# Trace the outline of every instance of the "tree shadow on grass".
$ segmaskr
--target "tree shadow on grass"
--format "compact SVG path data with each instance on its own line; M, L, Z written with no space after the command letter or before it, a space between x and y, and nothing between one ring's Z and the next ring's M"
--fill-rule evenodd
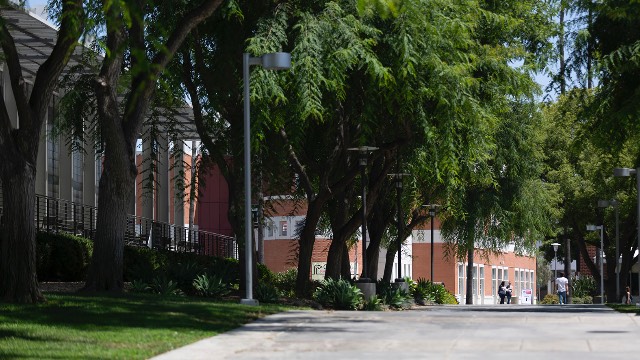
M79 294L49 294L47 303L32 305L18 305L0 304L0 317L6 321L27 322L55 326L63 326L79 330L101 328L161 328L182 331L197 330L217 333L227 331L259 317L263 311L262 307L252 308L230 303L216 303L198 299L174 297L162 297L155 295L131 294L116 296L91 296Z

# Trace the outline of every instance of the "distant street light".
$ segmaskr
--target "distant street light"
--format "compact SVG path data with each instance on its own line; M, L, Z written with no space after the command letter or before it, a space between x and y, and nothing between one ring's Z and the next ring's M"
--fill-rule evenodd
M250 92L249 71L250 65L259 65L268 70L282 70L291 68L291 57L290 53L278 52L276 53L269 53L259 57L252 57L247 53L243 53L243 75L244 97L244 177L245 203L244 215L245 219L245 255L246 277L245 281L246 291L246 298L241 299L241 304L250 305L258 305L258 301L253 298L253 276L252 272L253 254L252 230L251 201L251 166L250 147L251 143L250 134Z
M640 296L640 176L637 174L640 174L640 168L635 169L627 168L614 168L614 176L619 177L628 177L632 175L636 175L637 204L637 228L638 250L638 254L637 261L639 270L638 277L638 285L637 290Z
M366 225L367 220L366 205L366 168L369 154L378 149L377 147L363 146L355 148L348 148L347 151L356 151L359 155L359 164L361 172L362 201L362 274L360 278L360 282L372 282L367 276L367 264L366 249L367 245L366 236L367 232Z
M557 279L557 250L560 245L559 243L552 243L551 245L553 246L554 254L554 279Z
M597 225L587 225L586 228L587 231L595 231L599 230L600 232L600 249L601 253L600 258L600 291L601 303L604 303L604 293L603 286L604 288L603 273L603 254L602 252L604 248L603 245L603 230L604 226L600 225L596 226Z
M615 228L616 236L615 234L616 250L616 256L615 258L617 262L615 266L616 278L616 299L620 299L621 297L620 291L619 266L619 209L618 211L619 203L617 200L614 199L610 200L598 200L598 207L603 208L613 206L615 210Z
M430 254L430 269L431 283L435 282L434 281L434 219L436 215L437 209L442 206L438 204L427 204L421 206L428 208L430 218L431 226L431 238L430 243L431 241Z
M393 173L388 175L392 177L394 180L397 191L397 251L398 255L397 276L394 282L404 282L402 275L401 251L402 241L402 234L404 226L404 220L402 216L402 206L401 195L403 187L403 177L411 175L407 173Z

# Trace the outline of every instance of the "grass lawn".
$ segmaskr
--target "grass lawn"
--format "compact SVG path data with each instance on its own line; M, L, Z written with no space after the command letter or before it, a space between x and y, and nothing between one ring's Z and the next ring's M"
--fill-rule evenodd
M633 313L640 314L640 307L639 307L634 304L629 305L608 303L607 305L617 311L624 313Z
M0 304L0 359L102 359L106 358L129 359L144 359L238 327L259 317L289 309L289 307L274 305L263 305L252 307L229 302L213 302L197 298L179 297L165 297L143 294L127 294L120 296L87 296L74 294L47 293L47 303L32 305Z

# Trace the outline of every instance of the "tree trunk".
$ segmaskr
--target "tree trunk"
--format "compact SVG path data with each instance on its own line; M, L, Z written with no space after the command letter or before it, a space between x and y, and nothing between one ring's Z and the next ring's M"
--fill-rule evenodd
M2 171L2 190L4 204L3 215L3 221L0 227L0 297L6 302L25 303L33 303L45 301L38 287L36 268L36 259L35 242L36 232L34 220L35 216L35 167L25 162L20 166L16 166L14 172L10 174L6 171Z
M349 255L349 249L346 243L346 241L343 246L342 265L341 273L341 277L344 279L350 279L351 277L351 265Z
M341 232L335 233L332 241L330 245L327 257L327 264L325 274L325 278L337 279L341 277L343 259L344 253L345 255L344 249L346 246L346 240ZM347 255L347 262L348 260L348 253Z
M473 243L471 243L471 247L468 251L467 257L468 261L466 275L466 291L465 304L472 305L473 303L473 276L474 256L474 252Z
M383 281L386 282L390 282L393 269L394 261L396 256L396 252L395 245L391 244L388 246L387 251L385 259L385 265L383 277Z
M322 198L319 197L309 202L307 213L303 228L300 234L299 242L298 269L296 283L296 295L299 297L304 297L308 295L309 290L311 263L315 241L315 231L323 208L327 198L322 197Z
M97 223L97 228L92 260L84 290L100 292L121 292L123 288L123 263L124 238L127 221L127 210L134 193L135 178L137 174L134 157L118 151L123 149L122 145L116 148L107 146L105 152L104 169L99 184L99 191ZM128 144L130 151L133 152L134 144Z

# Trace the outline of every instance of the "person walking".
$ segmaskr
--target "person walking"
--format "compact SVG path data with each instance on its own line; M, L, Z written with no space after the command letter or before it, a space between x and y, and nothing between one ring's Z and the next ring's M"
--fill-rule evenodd
M505 281L502 281L500 284L498 291L498 294L500 298L500 304L504 304L506 293Z
M629 286L626 286L625 291L626 291L624 297L623 303L626 304L632 304L632 298Z
M512 286L510 282L507 282L506 289L506 296L507 304L510 304L512 296L512 292L513 292Z
M558 297L560 305L561 304L566 304L568 291L568 283L569 283L568 279L564 276L564 272L560 272L560 277L558 277L555 281Z

